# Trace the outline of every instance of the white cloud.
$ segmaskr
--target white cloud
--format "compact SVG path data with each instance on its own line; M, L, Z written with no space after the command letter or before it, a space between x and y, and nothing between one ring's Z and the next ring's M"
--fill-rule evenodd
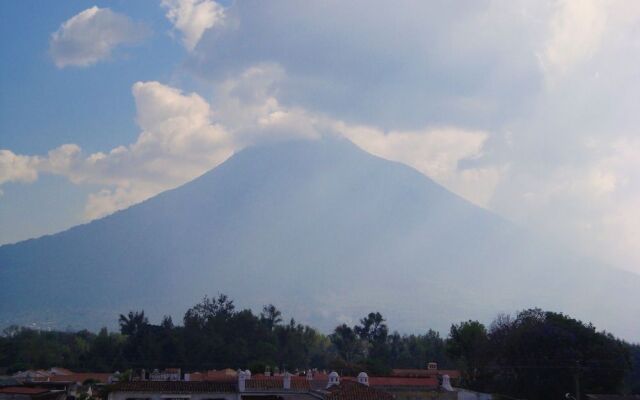
M96 184L105 187L89 197L85 210L85 218L93 219L142 201L160 192L187 182L217 165L233 153L234 146L224 128L212 122L210 106L204 99L195 93L185 94L179 90L156 82L136 82L132 89L138 111L137 120L142 131L135 142L127 146L119 146L106 153L83 154L81 148L74 144L66 144L52 150L42 157L16 155L7 150L0 150L0 183L11 181L31 182L37 178L38 172L65 176L72 182L78 184Z
M39 161L38 157L18 155L9 150L4 149L0 149L0 185L9 182L22 182L26 183L35 181L38 177L38 167Z
M365 150L380 157L409 165L456 193L481 206L486 206L490 200L496 186L500 180L505 168L504 166L462 168L459 162L480 157L488 134L482 131L467 130L454 127L428 128L418 131L391 131L386 133L379 129L363 126L349 126L343 123L336 123L336 130Z
M595 0L563 0L557 4L556 10L549 23L550 29L549 38L542 56L543 67L548 75L552 78L556 75L562 75L568 72L577 64L591 57L597 50L600 45L605 30L608 5L603 2Z
M84 67L94 64L109 57L115 47L125 44L136 44L149 34L148 28L142 24L133 22L129 17L112 11L108 8L100 8L95 6L81 12L64 22L57 31L51 35L49 51L57 67L75 66Z
M223 127L212 122L210 106L204 99L195 93L184 94L177 89L155 82L138 82L133 85L132 92L136 102L138 123L142 131L134 143L126 147L120 146L113 149L108 153L95 153L85 158L81 165L65 172L69 176L80 175L81 181L110 185L114 188L103 190L90 197L85 213L86 218L94 218L117 210L143 200L164 190L177 186L194 178L217 165L231 155L234 148L229 136Z
M175 30L179 31L182 35L182 41L184 46L190 51L194 49L200 40L205 31L223 22L225 17L224 8L212 0L163 0L161 4L167 10L166 17L173 25Z
M106 215L118 210L124 209L132 205L151 197L167 188L162 185L151 185L137 182L135 186L117 186L114 188L105 188L100 190L96 193L89 194L84 211L84 218L87 220L92 220Z
M42 157L18 156L6 150L6 159L29 168L30 176L24 171L22 181L35 180L38 172L62 175L77 184L97 184L103 188L90 195L85 206L85 219L94 219L144 200L160 192L187 182L219 164L234 152L248 145L266 141L293 138L315 139L325 134L336 134L345 136L367 151L388 159L403 162L414 167L455 191L464 192L465 188L481 184L489 191L495 185L489 182L485 169L459 169L458 161L480 156L487 134L480 131L468 131L454 128L428 129L413 132L397 131L386 133L377 128L353 125L297 107L287 107L279 102L277 96L277 83L285 72L276 65L262 63L218 84L212 110L210 103L196 93L185 94L178 89L156 82L136 82L132 88L137 110L136 119L141 131L136 141L128 146L118 146L105 153L84 154L78 145L68 144L55 148ZM480 204L486 203L486 198L470 196Z
M598 155L584 165L567 164L555 167L549 172L539 176L527 172L520 167L514 170L501 185L496 196L496 206L501 212L551 238L574 247L584 254L601 259L612 265L638 272L637 265L640 265L640 253L635 251L640 235L640 212L638 206L640 202L640 140L634 136L613 141L603 140L587 144L588 148L597 149Z
M238 74L216 85L214 103L214 117L234 133L234 140L240 145L244 146L268 140L281 140L295 137L310 138L316 138L320 136L319 127L322 118L300 107L290 106L284 106L278 98L278 88L282 80L286 75L281 66L271 63L263 63L250 67Z

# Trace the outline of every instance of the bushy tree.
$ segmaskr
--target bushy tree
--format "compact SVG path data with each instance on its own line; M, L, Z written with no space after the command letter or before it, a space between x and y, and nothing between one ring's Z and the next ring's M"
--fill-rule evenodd
M533 400L540 399L559 398L568 392L574 393L577 379L580 385L582 393L616 393L621 390L625 375L631 369L631 364L628 346L607 333L599 332L590 324L586 324L562 314L534 309L521 311L514 319L500 319L494 322L489 334L490 348L493 366L493 378L490 384L494 390L515 396L525 397Z
M472 388L481 389L488 362L488 335L485 326L479 322L470 320L459 324L453 324L450 329L449 337L447 343L447 352L452 358L456 359L461 370L464 381Z

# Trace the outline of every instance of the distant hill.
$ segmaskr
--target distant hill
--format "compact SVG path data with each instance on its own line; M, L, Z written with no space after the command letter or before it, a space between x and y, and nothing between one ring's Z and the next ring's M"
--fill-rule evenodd
M488 321L498 313L533 307L565 312L629 339L640 339L640 276L591 263L537 239L497 216L462 199L411 168L370 155L345 140L335 139L283 142L246 149L195 180L112 215L57 234L0 247L0 325L36 323L41 326L97 328L116 325L117 314L133 309L143 309L155 320L168 313L180 320L183 312L206 294L227 293L239 306L257 308L272 302L284 311L322 329L330 330L340 321L355 320L373 309L382 312L392 326L409 333L431 328L446 330L450 323L472 318Z

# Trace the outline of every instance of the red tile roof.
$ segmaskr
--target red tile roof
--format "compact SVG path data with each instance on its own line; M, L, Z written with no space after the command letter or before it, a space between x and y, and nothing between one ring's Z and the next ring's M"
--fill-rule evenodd
M451 379L456 379L460 377L460 371L456 370L441 370L413 369L393 369L390 376L407 377L424 377L441 375L448 375Z
M69 375L74 373L74 372L68 369L60 367L54 367L50 369L50 373L56 375Z
M373 387L430 387L437 388L439 384L437 377L408 378L400 377L369 377L369 384ZM353 377L343 377L342 380L357 382L357 379Z
M204 372L194 372L189 374L189 381L212 381L227 380L229 379L234 380L237 375L236 371L229 369L223 370L211 370Z
M109 383L109 378L113 375L109 373L74 373L67 375L53 375L49 377L48 381L53 382L77 382L82 383L88 380L93 380L102 383Z
M393 400L394 398L392 395L384 391L355 382L348 380L344 380L338 385L331 386L328 390L330 393L325 396L326 400Z
M458 370L438 370L439 375L447 375L451 378L453 379L457 379L461 377L461 372Z
M18 386L12 387L6 387L0 388L0 393L11 394L18 394L35 395L44 393L49 392L49 389L43 388L38 388Z
M159 392L171 394L206 393L232 393L237 391L237 384L230 382L215 382L207 381L201 382L179 381L134 381L132 382L124 382L116 384L111 387L110 391L131 392Z
M284 390L284 377L280 376L253 376L252 378L245 381L245 386L247 390ZM291 376L291 386L290 390L297 391L309 391L311 388L308 380L305 377Z

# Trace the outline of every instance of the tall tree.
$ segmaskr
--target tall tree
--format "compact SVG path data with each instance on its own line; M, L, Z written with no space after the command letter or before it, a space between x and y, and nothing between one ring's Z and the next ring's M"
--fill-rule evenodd
M457 325L453 324L450 329L450 333L447 343L447 352L454 358L458 360L464 379L471 388L481 388L481 383L480 379L485 372L488 362L488 338L487 331L484 325L477 321L470 320Z
M604 393L616 393L622 388L625 375L631 368L630 356L627 345L608 334L596 331L593 326L558 313L543 311L539 309L531 309L520 312L515 319L499 321L493 325L490 333L491 349L494 361L494 388L507 394L524 397L534 400L540 399L559 398L568 392L575 393L579 384L581 392Z
M134 336L140 333L149 322L144 313L144 311L130 311L127 316L120 314L119 318L119 322L120 328L122 334L127 335Z
M345 324L343 324L336 327L333 334L329 337L335 347L338 353L346 363L352 363L356 361L357 356L361 355L361 344L357 334L352 328Z
M273 304L269 304L264 306L261 315L260 313L260 318L267 326L271 330L273 330L275 326L282 322L282 314Z

